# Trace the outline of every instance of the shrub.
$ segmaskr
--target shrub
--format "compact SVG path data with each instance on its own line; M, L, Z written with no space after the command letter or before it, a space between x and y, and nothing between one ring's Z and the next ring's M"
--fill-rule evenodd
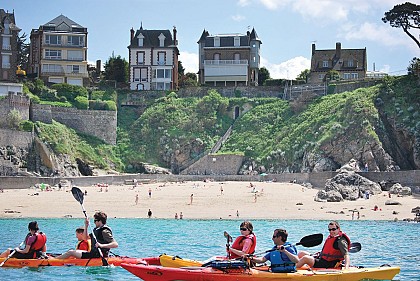
M87 97L82 96L78 96L75 98L74 105L75 107L79 109L88 109L89 102L87 98Z
M20 122L19 127L20 130L25 131L32 132L34 127L34 123L28 120L22 120L24 121Z
M117 110L117 107L115 102L110 100L106 100L108 101L105 101L106 106L105 107L106 110L115 111Z
M51 88L57 91L57 96L62 96L66 97L68 101L73 102L78 96L85 97L87 100L88 94L87 89L81 86L66 84L55 84L51 86Z

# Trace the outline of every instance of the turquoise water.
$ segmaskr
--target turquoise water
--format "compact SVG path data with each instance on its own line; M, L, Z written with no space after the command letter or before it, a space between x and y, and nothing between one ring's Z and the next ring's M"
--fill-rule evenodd
M182 257L203 260L215 255L224 255L226 242L222 232L227 231L234 237L239 234L239 225L241 221L229 220L181 220L127 219L109 219L108 223L112 228L120 247L114 250L115 254L138 257L150 257L165 253ZM399 222L353 221L342 221L341 225L343 230L347 232L353 242L361 242L362 250L358 253L351 254L351 264L368 267L388 264L401 267L401 273L393 280L420 280L420 240L418 236L420 224ZM94 268L76 267L46 267L37 269L29 268L16 269L6 268L0 268L0 280L85 280L140 280L120 267L109 268L99 267ZM253 226L258 239L256 252L262 252L272 247L272 231L276 228L286 228L289 233L289 241L293 243L299 242L302 237L310 234L319 233L327 234L327 221L283 220L253 220ZM83 219L37 219L40 229L48 235L48 252L59 253L75 246L76 240L74 233L76 227L83 225ZM4 233L0 239L0 250L19 245L26 235L27 224L33 219L0 219L0 228ZM313 248L305 248L298 245L299 250L309 249L314 252L321 250L321 245Z

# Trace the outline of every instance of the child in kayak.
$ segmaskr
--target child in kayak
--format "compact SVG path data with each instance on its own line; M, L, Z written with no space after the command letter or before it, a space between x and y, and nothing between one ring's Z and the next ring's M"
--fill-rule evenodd
M241 223L240 228L241 235L236 238L232 245L229 249L227 249L229 257L232 259L236 258L241 257L248 254L252 254L255 252L256 244L256 237L254 233L253 232L253 227L252 223L248 221L245 221Z

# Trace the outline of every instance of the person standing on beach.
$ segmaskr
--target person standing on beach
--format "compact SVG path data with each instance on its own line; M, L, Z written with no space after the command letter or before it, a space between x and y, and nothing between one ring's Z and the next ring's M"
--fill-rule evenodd
M85 230L83 235L83 239L86 240L90 238L92 242L91 249L89 252L82 250L70 250L59 256L55 258L59 259L64 259L68 258L72 256L80 259L86 259L97 258L101 257L99 250L99 248L104 257L108 257L110 249L118 247L118 243L114 238L111 228L106 224L107 220L107 215L103 212L96 212L94 215L94 221L95 227L93 231L97 240L94 239L92 234L88 235L87 231L89 224L89 218L85 218Z
M181 211L180 214L179 218L182 219L183 219L183 213Z
M14 249L10 248L0 254L0 259L9 256L14 250L13 258L22 259L35 259L44 256L47 249L46 243L47 239L46 235L44 233L40 232L38 226L37 221L33 221L28 224L28 228L29 232L25 239L25 248L21 249L18 247Z
M137 205L139 200L139 196L140 195L136 194L135 199L135 205Z
M147 214L149 219L150 218L152 217L152 213L151 209L149 209Z
M236 238L231 247L227 250L229 257L229 258L233 259L236 258L241 257L248 254L252 254L255 252L256 244L256 237L254 233L253 232L253 227L252 223L248 221L245 221L240 224L240 231L241 235Z
M178 215L179 214L175 213L175 219L178 219Z
M223 195L223 187L221 185L220 190L221 195Z
M149 187L148 192L149 198L153 197L152 196L152 191L151 187Z
M193 201L193 194L191 194L190 197L190 205L192 205Z
M348 269L350 264L350 258L349 254L350 244L350 239L345 233L341 231L339 223L336 221L331 221L328 225L328 229L329 233L330 233L325 242L323 248L318 257L311 256L309 252L302 251L298 253L299 260L296 265L297 268L301 267L306 264L314 268L332 268L339 267L344 259L345 265L345 269Z
M251 257L251 261L258 263L263 263L269 260L271 264L270 268L272 272L277 273L288 273L296 271L296 264L299 260L297 253L296 247L291 244L287 242L288 232L284 229L276 229L273 234L272 239L275 245L272 250L262 257Z

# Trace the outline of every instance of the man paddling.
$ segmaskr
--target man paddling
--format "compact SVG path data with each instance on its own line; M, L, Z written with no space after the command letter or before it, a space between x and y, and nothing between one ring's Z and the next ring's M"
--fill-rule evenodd
M60 259L64 259L68 258L72 256L80 259L80 258L84 259L97 258L101 257L100 255L99 248L102 253L104 257L108 257L110 249L119 247L117 241L114 239L111 228L106 224L107 219L107 215L102 212L96 212L94 215L94 219L95 227L93 231L95 235L89 234L92 241L92 248L90 252L79 250L70 250L56 258ZM84 240L88 240L87 229L89 225L89 220L87 217L85 220L85 225ZM96 236L97 241L92 237Z

